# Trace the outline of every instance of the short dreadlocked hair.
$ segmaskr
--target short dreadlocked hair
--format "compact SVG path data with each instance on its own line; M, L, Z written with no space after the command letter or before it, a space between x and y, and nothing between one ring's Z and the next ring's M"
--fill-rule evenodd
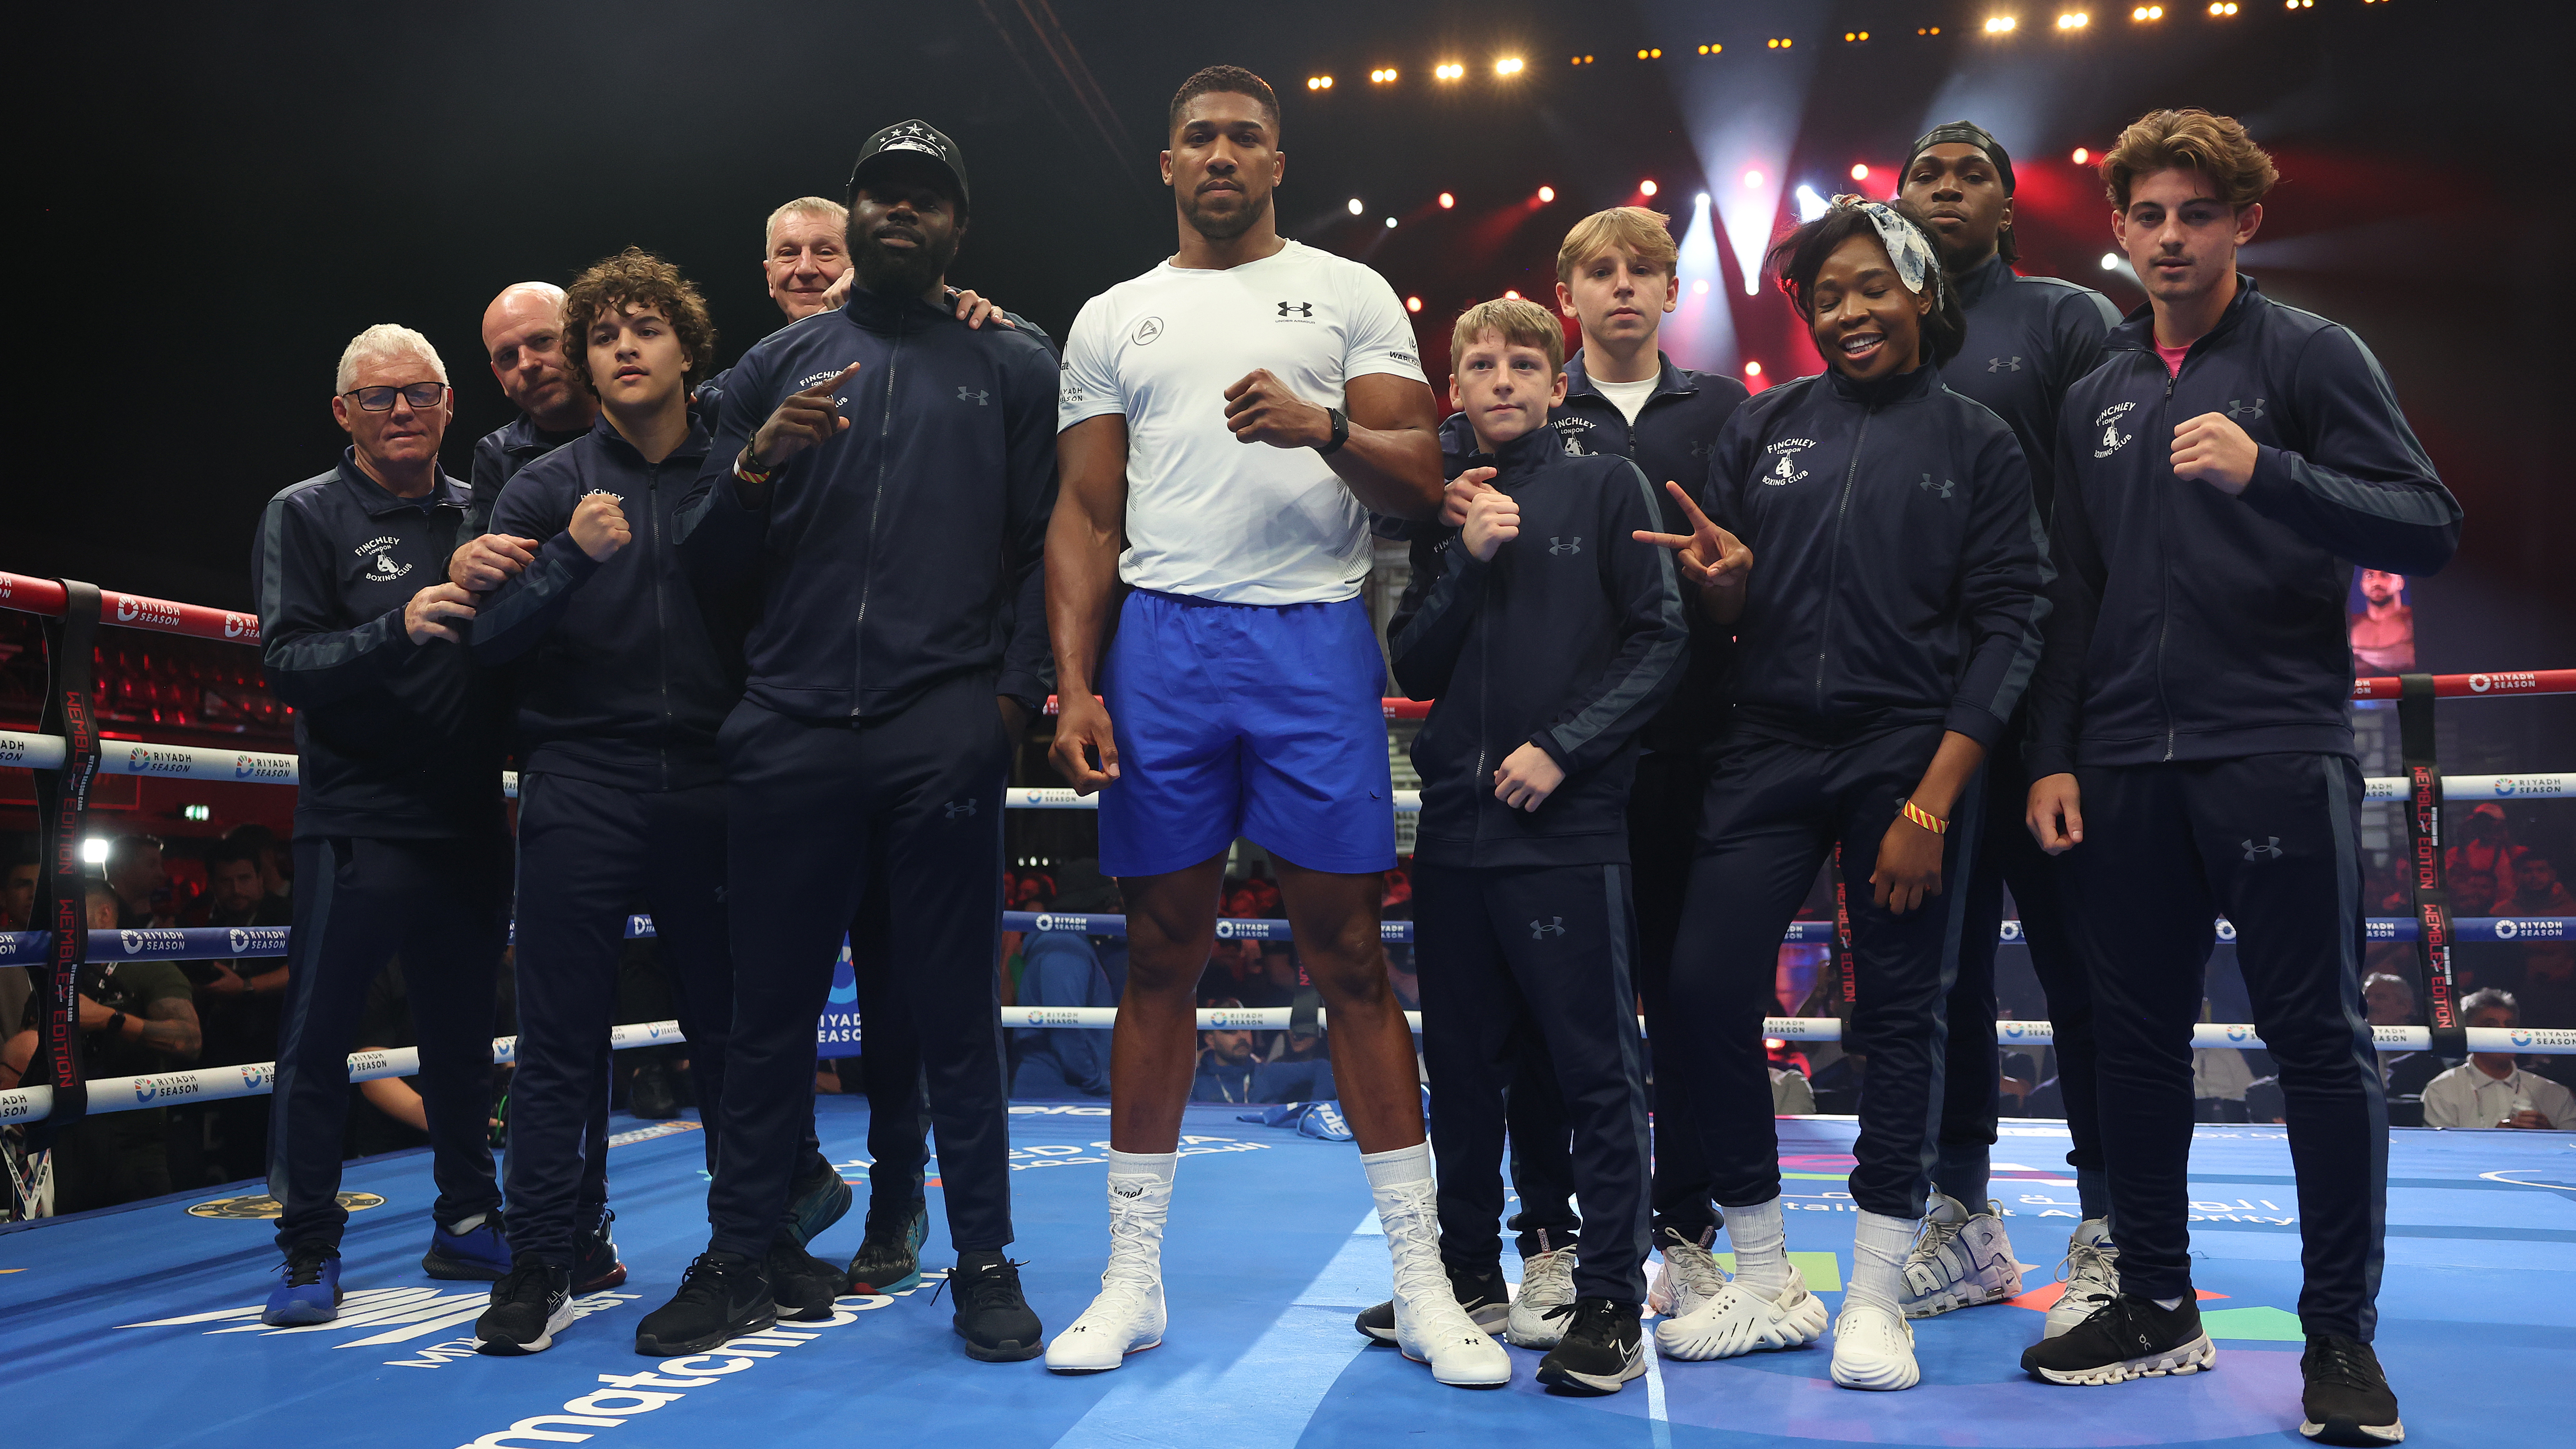
M569 287L563 305L563 354L567 370L585 387L597 391L588 366L588 334L601 315L614 308L653 307L668 320L690 363L683 382L691 388L711 370L717 334L703 297L674 264L632 246L589 267Z

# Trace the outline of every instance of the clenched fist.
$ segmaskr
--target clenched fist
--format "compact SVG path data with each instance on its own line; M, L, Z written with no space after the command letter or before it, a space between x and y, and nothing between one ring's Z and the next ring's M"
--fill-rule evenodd
M1498 490L1489 490L1476 496L1469 507L1462 537L1464 545L1478 562L1490 562L1503 543L1519 537L1520 511L1516 500Z
M604 491L595 491L584 496L577 505L568 529L576 545L595 563L603 563L631 541L631 530L617 495Z

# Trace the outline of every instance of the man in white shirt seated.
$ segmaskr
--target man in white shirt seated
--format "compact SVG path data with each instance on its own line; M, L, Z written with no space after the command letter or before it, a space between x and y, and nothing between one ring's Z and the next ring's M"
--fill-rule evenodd
M2472 1053L2468 1062L2433 1079L2423 1091L2424 1126L2461 1129L2511 1128L2549 1130L2576 1129L2576 1094L2555 1082L2520 1069L2510 1053ZM2465 1023L2468 1027L2510 1028L2518 1024L2518 1005L2512 995L2498 987L2473 992L2462 1004Z

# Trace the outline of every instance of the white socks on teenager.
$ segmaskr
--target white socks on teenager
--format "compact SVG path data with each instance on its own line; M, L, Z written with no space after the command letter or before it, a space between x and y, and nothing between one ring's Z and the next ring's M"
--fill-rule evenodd
M1083 1314L1046 1347L1045 1366L1058 1373L1093 1373L1118 1368L1126 1354L1159 1345L1167 1320L1160 1274L1160 1253L1178 1153L1127 1154L1113 1148L1108 1151L1107 1191L1110 1211L1111 1248L1100 1293Z
M1474 1324L1458 1301L1439 1254L1435 1190L1429 1147L1425 1144L1360 1156L1392 1257L1396 1342L1406 1357L1428 1365L1439 1382L1456 1386L1493 1387L1508 1383L1512 1369L1507 1352Z
M1859 1389L1896 1390L1912 1387L1921 1378L1913 1351L1913 1331L1903 1316L1904 1268L1920 1225L1919 1221L1862 1211L1857 1216L1853 1253L1853 1271L1842 1310L1835 1322L1831 1375L1836 1384Z
M1724 1207L1725 1228L1736 1259L1736 1275L1716 1291L1656 1327L1657 1348L1665 1356L1686 1361L1731 1357L1754 1351L1796 1347L1813 1342L1824 1333L1828 1320L1824 1305L1806 1290L1802 1277L1786 1257L1781 1202L1777 1197L1760 1205Z

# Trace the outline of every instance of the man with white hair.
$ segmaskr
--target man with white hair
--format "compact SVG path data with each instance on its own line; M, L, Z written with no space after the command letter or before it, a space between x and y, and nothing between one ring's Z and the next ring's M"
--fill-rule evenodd
M491 1104L490 1051L511 868L499 785L508 697L459 639L475 596L441 576L465 526L467 486L438 468L438 451L454 405L446 370L425 336L383 323L358 334L341 357L331 410L352 441L334 468L280 491L263 510L252 561L268 685L294 710L300 776L293 845L298 877L270 1132L269 1189L282 1205L276 1240L284 1259L262 1321L290 1325L333 1321L340 1300L338 1244L348 1215L338 1202L351 1044L370 983L388 960L399 958L408 979L438 1194L426 1271L435 1278L499 1279L510 1267L487 1133Z

